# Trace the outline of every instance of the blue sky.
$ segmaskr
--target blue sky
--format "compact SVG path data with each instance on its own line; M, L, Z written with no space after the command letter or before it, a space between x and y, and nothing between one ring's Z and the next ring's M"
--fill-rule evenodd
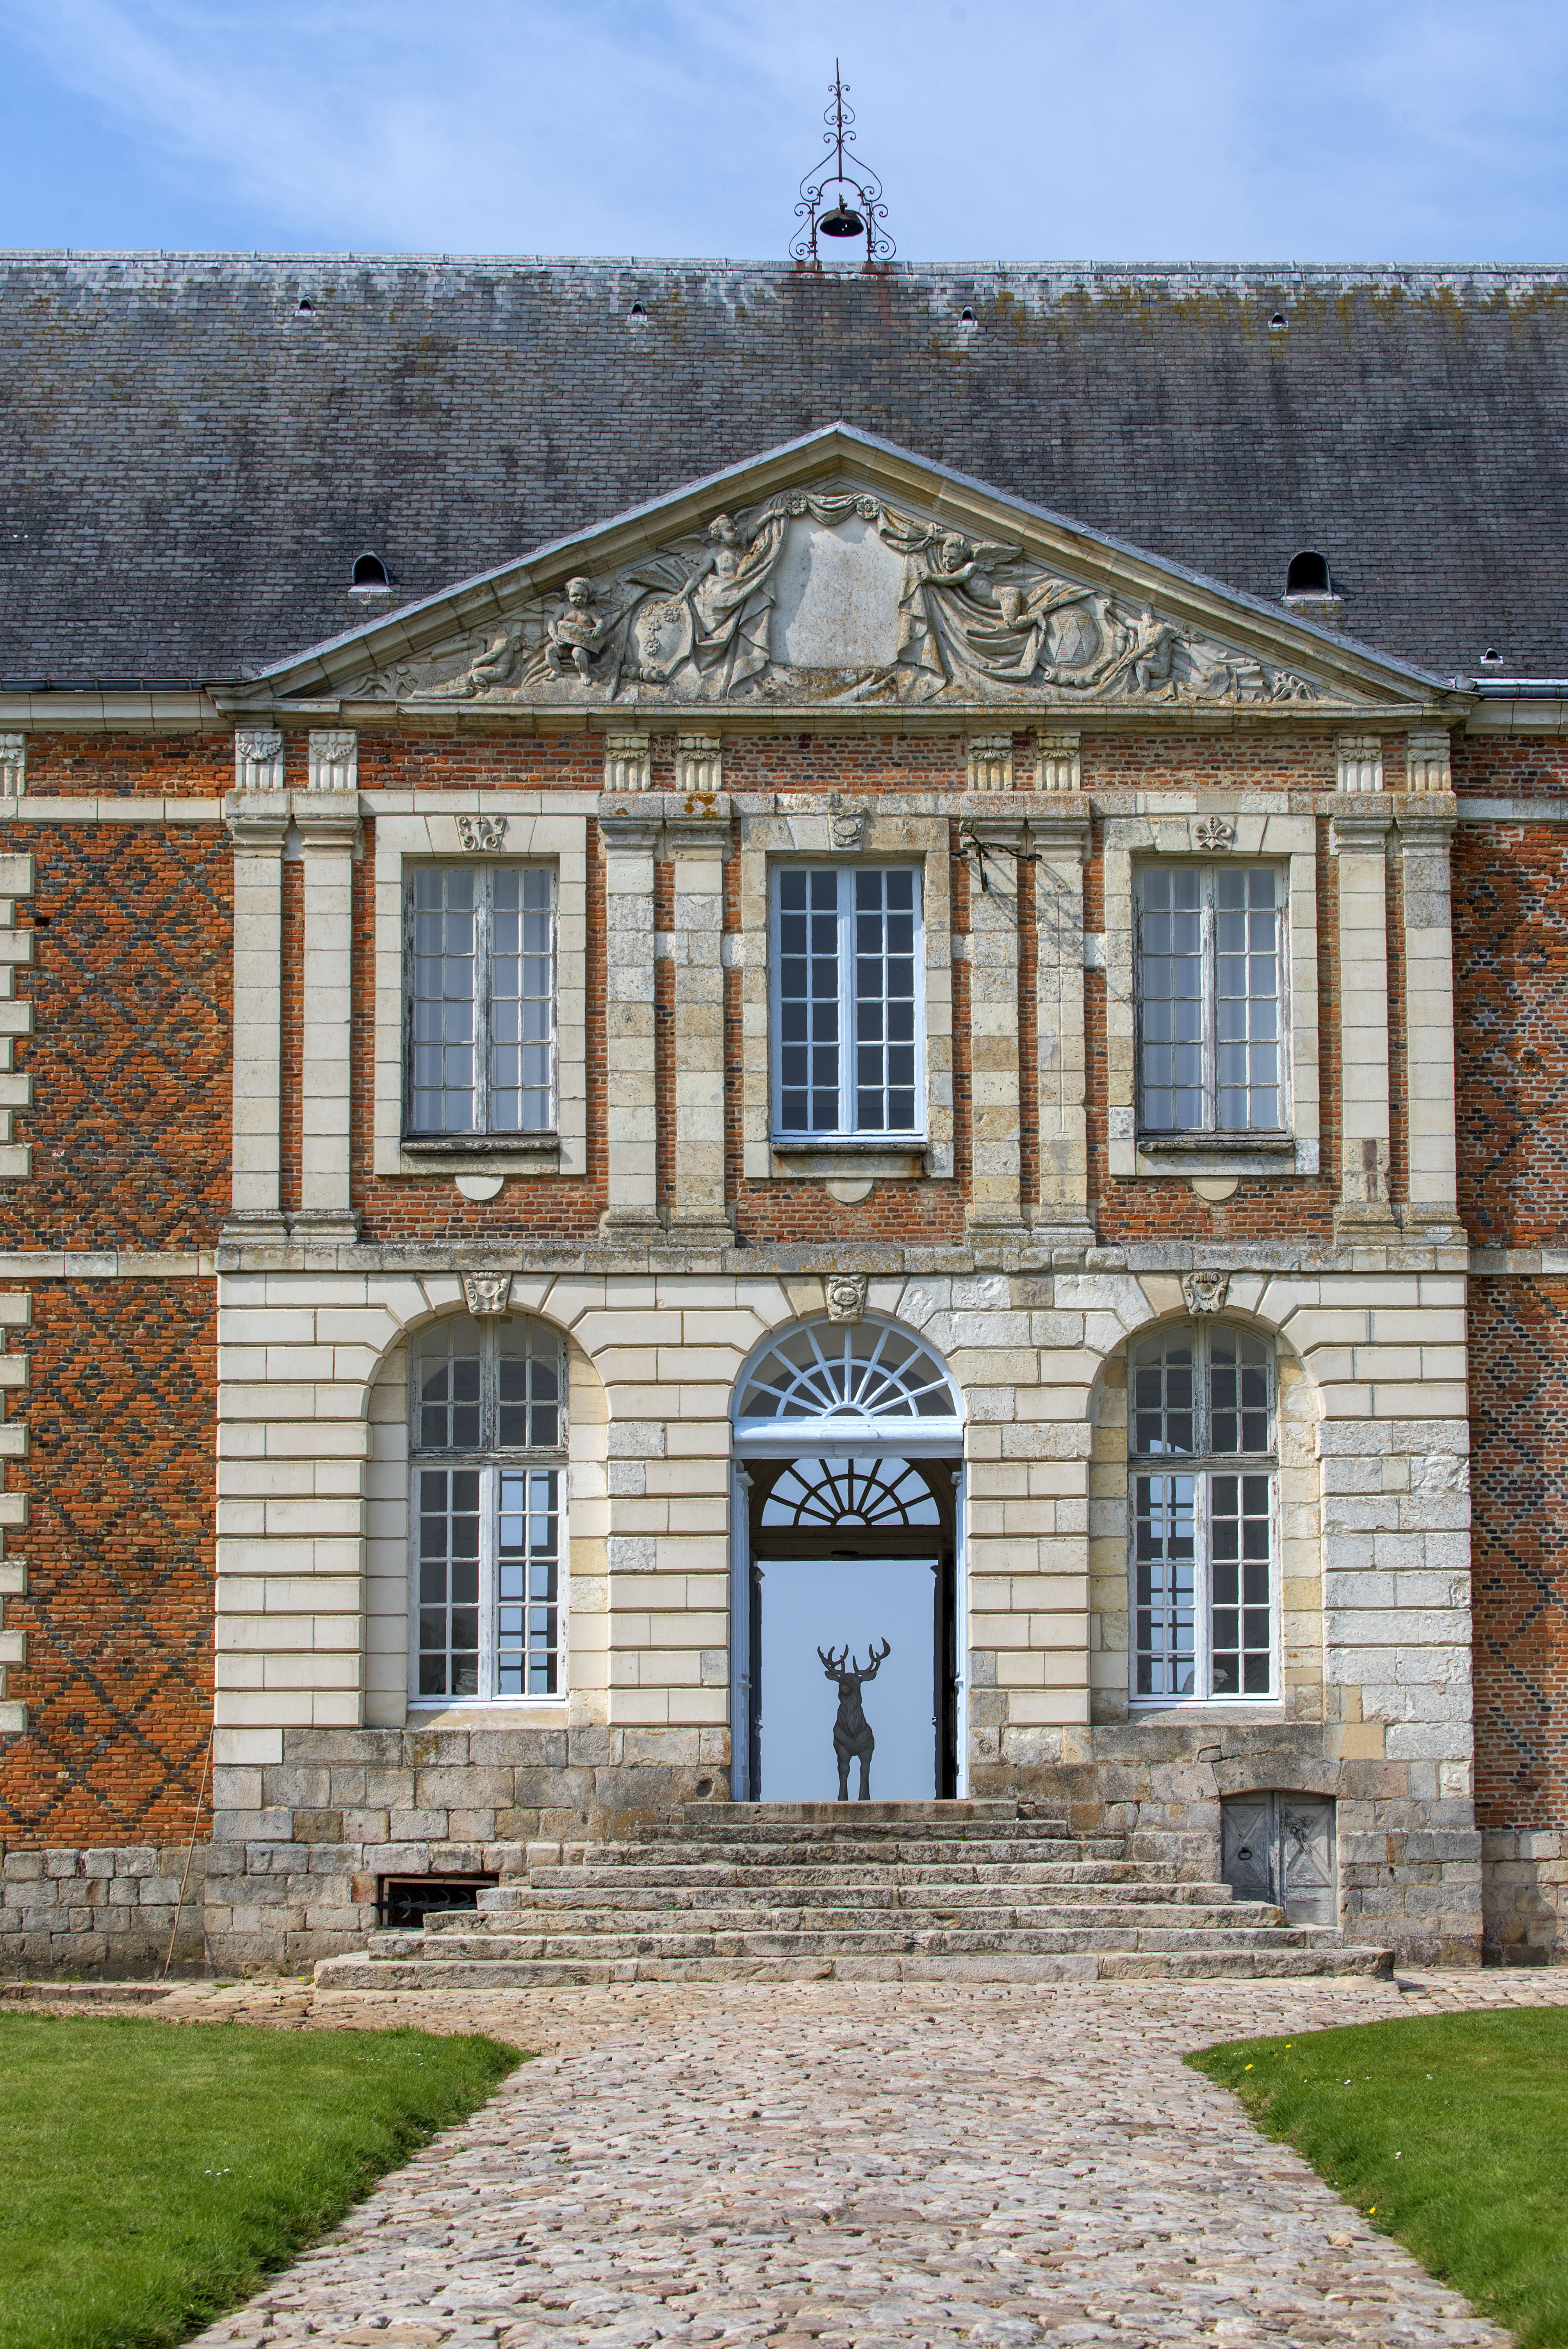
M0 69L6 168L0 188L0 245L21 246L580 253L769 258L786 251L798 179L816 155L835 50L841 56L864 152L882 174L900 254L914 259L1553 261L1568 258L1568 10L1536 0L0 0Z

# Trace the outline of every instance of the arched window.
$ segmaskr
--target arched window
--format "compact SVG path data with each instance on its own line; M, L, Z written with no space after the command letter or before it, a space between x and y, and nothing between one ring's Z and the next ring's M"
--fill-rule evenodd
M940 1512L924 1475L903 1457L854 1457L843 1458L802 1458L786 1464L774 1482L759 1512L761 1527L805 1530L819 1527L862 1527L876 1530L939 1526Z
M854 1324L809 1323L792 1328L769 1347L742 1382L738 1417L742 1427L814 1421L841 1422L846 1433L855 1422L956 1423L960 1409L947 1372L928 1348L903 1330L864 1319Z
M539 1321L498 1316L450 1319L428 1327L411 1343L409 1377L412 1544L410 1699L416 1705L554 1697L563 1692L561 1574L564 1558L565 1358L560 1333Z
M1307 550L1295 554L1289 564L1284 593L1288 595L1327 595L1332 592L1328 562L1321 552Z
M366 590L384 590L389 586L388 574L384 561L373 552L366 552L356 558L353 567L352 585L355 589Z
M1132 1688L1133 1700L1268 1699L1278 1693L1274 1361L1269 1346L1253 1334L1216 1323L1170 1327L1137 1343L1131 1350L1128 1391Z

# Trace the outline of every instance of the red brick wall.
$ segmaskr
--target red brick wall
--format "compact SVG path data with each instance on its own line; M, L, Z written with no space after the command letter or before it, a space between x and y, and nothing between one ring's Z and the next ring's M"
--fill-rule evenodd
M218 825L26 827L36 862L36 896L17 915L36 926L35 964L16 983L35 1002L35 1036L19 1043L16 1064L33 1077L34 1105L16 1114L15 1136L33 1144L33 1180L0 1185L0 1247L195 1248L212 1245L229 1197L232 855L228 835Z
M1561 1828L1568 1818L1568 1563L1563 1531L1568 1526L1568 1282L1495 1277L1471 1280L1470 1317L1473 1501L1472 1543L1477 1811L1482 1827L1510 1829Z
M1466 824L1459 826L1453 857L1460 1210L1475 1245L1519 1247L1562 1245L1568 1229L1568 825Z
M28 1633L27 1663L8 1668L8 1694L27 1702L28 1732L0 1740L0 1842L11 1847L122 1843L175 1837L191 1830L211 1717L215 1390L214 1298L211 1282L181 1279L39 1283L33 1287L34 1328L11 1339L28 1353L31 1386L14 1401L28 1429L29 1458L8 1468L7 1485L30 1495L30 1525L7 1537L8 1553L28 1560L28 1595L5 1600L6 1625Z

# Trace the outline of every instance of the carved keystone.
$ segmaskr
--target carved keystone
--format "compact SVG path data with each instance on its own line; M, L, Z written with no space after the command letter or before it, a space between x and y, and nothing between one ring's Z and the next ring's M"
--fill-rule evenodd
M459 840L463 850L469 852L496 852L503 847L508 823L506 815L460 815L456 819Z
M869 1276L837 1275L828 1277L824 1284L828 1316L830 1321L841 1324L860 1323L865 1308L869 1284Z
M467 1308L471 1317L485 1318L504 1315L509 1308L513 1275L509 1272L463 1274L462 1283Z
M1212 1314L1222 1310L1227 1299L1230 1276L1224 1273L1193 1272L1181 1277L1182 1294L1189 1312L1196 1316Z
M1202 818L1194 827L1193 835L1196 844L1205 852L1228 851L1234 846L1236 835L1235 824L1226 818L1212 815Z

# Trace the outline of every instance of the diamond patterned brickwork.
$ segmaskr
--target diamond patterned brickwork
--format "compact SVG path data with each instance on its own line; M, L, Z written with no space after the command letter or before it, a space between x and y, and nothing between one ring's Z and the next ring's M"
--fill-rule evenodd
M6 1600L6 1627L26 1631L26 1662L7 1668L8 1695L26 1704L26 1732L0 1742L0 1844L10 1848L140 1842L190 1832L211 1721L215 1361L212 1289L208 1283L186 1280L37 1283L33 1289L34 1327L21 1340L29 1355L28 1458L9 1467L6 1483L30 1497L26 1543L27 1593Z
M1560 1827L1568 1813L1568 1570L1563 1562L1562 1531L1568 1519L1568 1282L1512 1278L1474 1279L1470 1309L1473 1454L1473 1588L1477 1816L1482 1827L1514 1830Z
M18 1042L17 1065L32 1078L33 1107L15 1115L16 1138L33 1144L33 1181L24 1188L0 1185L0 1247L192 1247L211 1244L228 1196L232 860L229 840L217 825L150 826L53 826L35 843L34 966L18 982L34 1002L34 1035Z
M1568 1216L1568 833L1561 825L1465 824L1456 832L1453 856L1460 1213L1473 1244L1483 1247L1560 1246Z

